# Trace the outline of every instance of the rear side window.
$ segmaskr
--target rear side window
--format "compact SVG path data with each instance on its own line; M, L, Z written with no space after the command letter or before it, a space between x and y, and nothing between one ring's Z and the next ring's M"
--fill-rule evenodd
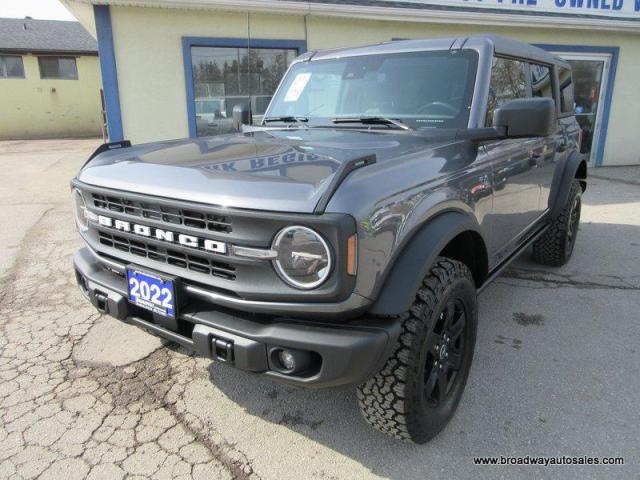
M486 126L491 126L493 121L495 110L510 100L528 97L528 92L525 63L520 61L498 57L494 57L492 67L486 122Z
M574 89L572 77L570 68L558 67L558 72L560 91L560 105L562 113L574 113Z
M531 63L530 68L532 92L532 97L554 98L553 89L553 84L551 76L551 69L547 66L532 64Z

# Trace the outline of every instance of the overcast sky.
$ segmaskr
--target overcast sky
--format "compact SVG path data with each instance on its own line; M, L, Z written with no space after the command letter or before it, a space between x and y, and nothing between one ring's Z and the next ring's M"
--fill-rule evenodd
M63 5L57 0L0 0L0 17L22 18L29 16L35 19L76 20Z

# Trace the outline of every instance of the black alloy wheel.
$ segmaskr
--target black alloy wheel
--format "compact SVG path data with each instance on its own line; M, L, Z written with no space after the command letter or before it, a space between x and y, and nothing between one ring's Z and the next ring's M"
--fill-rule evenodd
M458 373L463 363L463 357L465 353L465 342L466 314L461 299L453 299L440 314L430 336L426 359L424 374L424 393L427 405L437 407L445 401L453 388L458 377Z

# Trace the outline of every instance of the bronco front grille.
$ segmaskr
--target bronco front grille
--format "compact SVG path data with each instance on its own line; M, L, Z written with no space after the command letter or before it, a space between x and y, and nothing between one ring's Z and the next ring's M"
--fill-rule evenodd
M202 256L187 254L168 248L160 247L140 241L129 239L125 237L99 231L99 242L106 246L156 261L207 274L229 280L236 280L235 268L228 264L212 260Z
M190 209L171 207L151 202L127 199L122 197L92 193L93 205L99 209L122 213L143 218L147 218L168 223L175 225L179 225L222 233L228 233L232 232L232 225L225 216L203 212L189 208Z

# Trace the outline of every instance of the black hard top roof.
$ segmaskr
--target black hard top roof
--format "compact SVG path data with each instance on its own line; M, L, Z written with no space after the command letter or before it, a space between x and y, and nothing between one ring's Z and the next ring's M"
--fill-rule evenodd
M301 57L300 60L319 60L364 55L388 53L398 53L416 51L450 50L470 48L492 47L495 54L527 59L535 62L568 66L567 62L538 47L526 43L500 36L488 34L481 34L468 37L454 37L427 39L405 40L399 40L367 46L351 48L343 48L313 52L309 52Z

